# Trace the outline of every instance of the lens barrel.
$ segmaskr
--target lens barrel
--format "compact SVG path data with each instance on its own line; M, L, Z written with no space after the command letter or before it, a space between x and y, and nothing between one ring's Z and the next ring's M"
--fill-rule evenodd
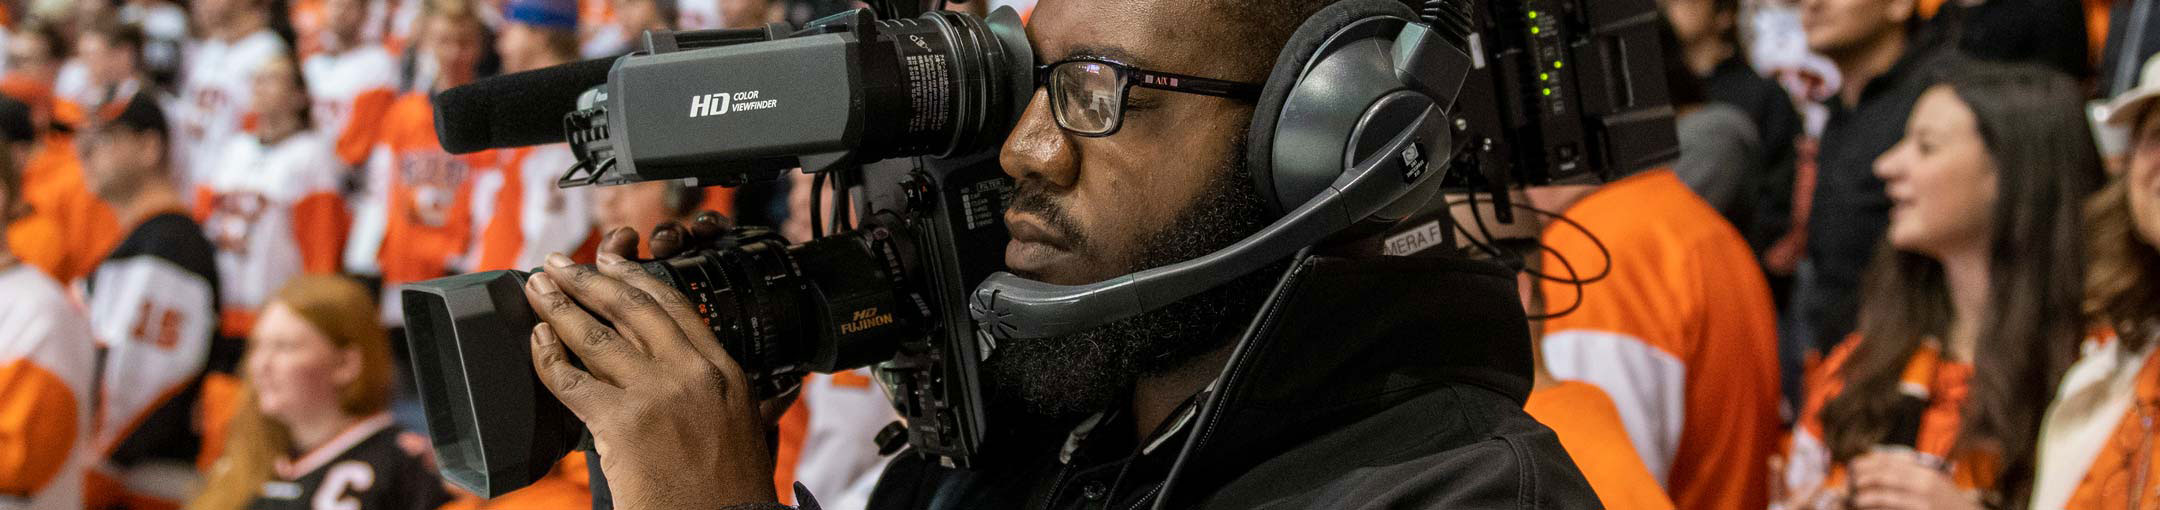
M867 89L870 123L880 133L897 133L890 148L875 157L926 155L947 157L998 141L1024 108L1032 89L1032 54L1024 35L1019 34L1018 20L993 16L989 21L949 11L933 11L915 18L876 21L878 42L889 44L894 52L864 56L865 78L872 82Z
M700 251L679 257L645 263L645 269L682 292L730 354L759 385L754 389L764 398L784 392L798 382L789 375L847 370L888 358L919 321L918 307L903 302L903 262L888 230L873 228L843 233L792 247L769 232L738 239L729 248Z

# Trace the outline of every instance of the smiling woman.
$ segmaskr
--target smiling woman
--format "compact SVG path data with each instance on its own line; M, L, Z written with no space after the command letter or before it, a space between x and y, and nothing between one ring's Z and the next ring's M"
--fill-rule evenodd
M1903 139L1875 163L1893 205L1889 232L1868 278L1859 332L1809 376L1809 396L1783 472L1789 508L1813 508L1850 502L1866 508L1897 502L1955 508L2022 500L2030 490L2041 410L2085 330L2080 308L2083 263L2080 205L2104 177L2082 113L2082 87L2067 77L2038 67L1972 64L1942 85L1929 89L1916 104ZM1849 485L1853 490L1822 490Z
M374 319L376 313L368 292L358 283L336 276L311 275L292 278L271 300L250 339L243 370L244 387L239 411L222 457L211 467L205 492L187 505L190 510L236 510L244 508L347 508L352 510L434 508L447 500L441 483L419 455L400 446L400 431L387 416L391 370L387 335Z
M2087 342L2082 359L2068 371L2047 413L2040 440L2042 453L2031 507L2111 510L2160 506L2160 494L2150 490L2160 478L2153 468L2155 416L2160 414L2160 354L2154 354L2160 341L2160 114L2152 106L2160 97L2160 58L2147 64L2143 84L2114 101L2109 123L2131 130L2133 145L2127 170L2087 205L2092 268L2087 278L2086 309L2118 335L2113 341Z

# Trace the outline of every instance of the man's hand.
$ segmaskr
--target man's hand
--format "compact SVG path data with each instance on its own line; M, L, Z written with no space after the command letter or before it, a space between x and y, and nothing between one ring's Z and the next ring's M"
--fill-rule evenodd
M1849 464L1854 490L1851 507L1862 510L1945 510L1980 509L1981 505L1970 492L1956 486L1947 474L1924 463L1914 451L1901 450L1879 450L1861 455Z
M596 267L576 266L560 254L548 257L546 272L533 274L524 290L542 321L532 332L533 363L542 383L589 427L619 509L719 507L775 501L771 476L773 469L755 399L739 366L727 355L682 294L647 274L619 253L619 232L611 234ZM572 352L587 366L583 370L568 362Z
M665 259L706 245L733 229L733 222L722 214L708 210L698 214L688 221L669 220L656 225L651 231L650 247L654 259ZM637 232L624 226L603 236L598 252L610 253L629 259L636 259L639 255Z

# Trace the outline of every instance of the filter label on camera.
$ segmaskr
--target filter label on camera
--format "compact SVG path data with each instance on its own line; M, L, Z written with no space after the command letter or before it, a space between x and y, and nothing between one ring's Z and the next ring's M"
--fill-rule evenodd
M910 90L910 100L913 113L908 128L911 133L935 131L945 129L951 91L947 80L948 68L947 56L942 54L921 54L905 56Z

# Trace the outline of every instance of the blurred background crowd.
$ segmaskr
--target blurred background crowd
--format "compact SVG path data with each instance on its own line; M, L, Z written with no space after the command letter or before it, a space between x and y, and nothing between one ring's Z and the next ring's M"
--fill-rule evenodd
M2137 508L2160 503L2152 418L2160 404L2160 108L2160 0L1662 0L1681 151L1676 163L1601 186L1530 190L1524 200L1574 220L1539 233L1550 253L1529 265L1600 276L1586 286L1524 278L1525 306L1573 311L1535 324L1540 368L1529 411L1557 431L1608 507L1630 508ZM0 0L0 223L0 508L588 508L593 491L583 456L573 454L537 485L491 500L465 493L437 478L403 339L397 285L458 273L536 267L551 252L589 263L602 232L629 226L646 239L658 224L709 209L807 241L812 181L799 177L723 190L666 182L563 190L554 182L575 160L563 144L451 156L436 142L430 94L484 77L629 52L642 30L736 28L813 19L857 6L846 0L118 0ZM866 371L812 376L777 431L776 487L804 482L827 508L861 508L883 462L870 438L896 417ZM952 5L975 13L1031 0Z

